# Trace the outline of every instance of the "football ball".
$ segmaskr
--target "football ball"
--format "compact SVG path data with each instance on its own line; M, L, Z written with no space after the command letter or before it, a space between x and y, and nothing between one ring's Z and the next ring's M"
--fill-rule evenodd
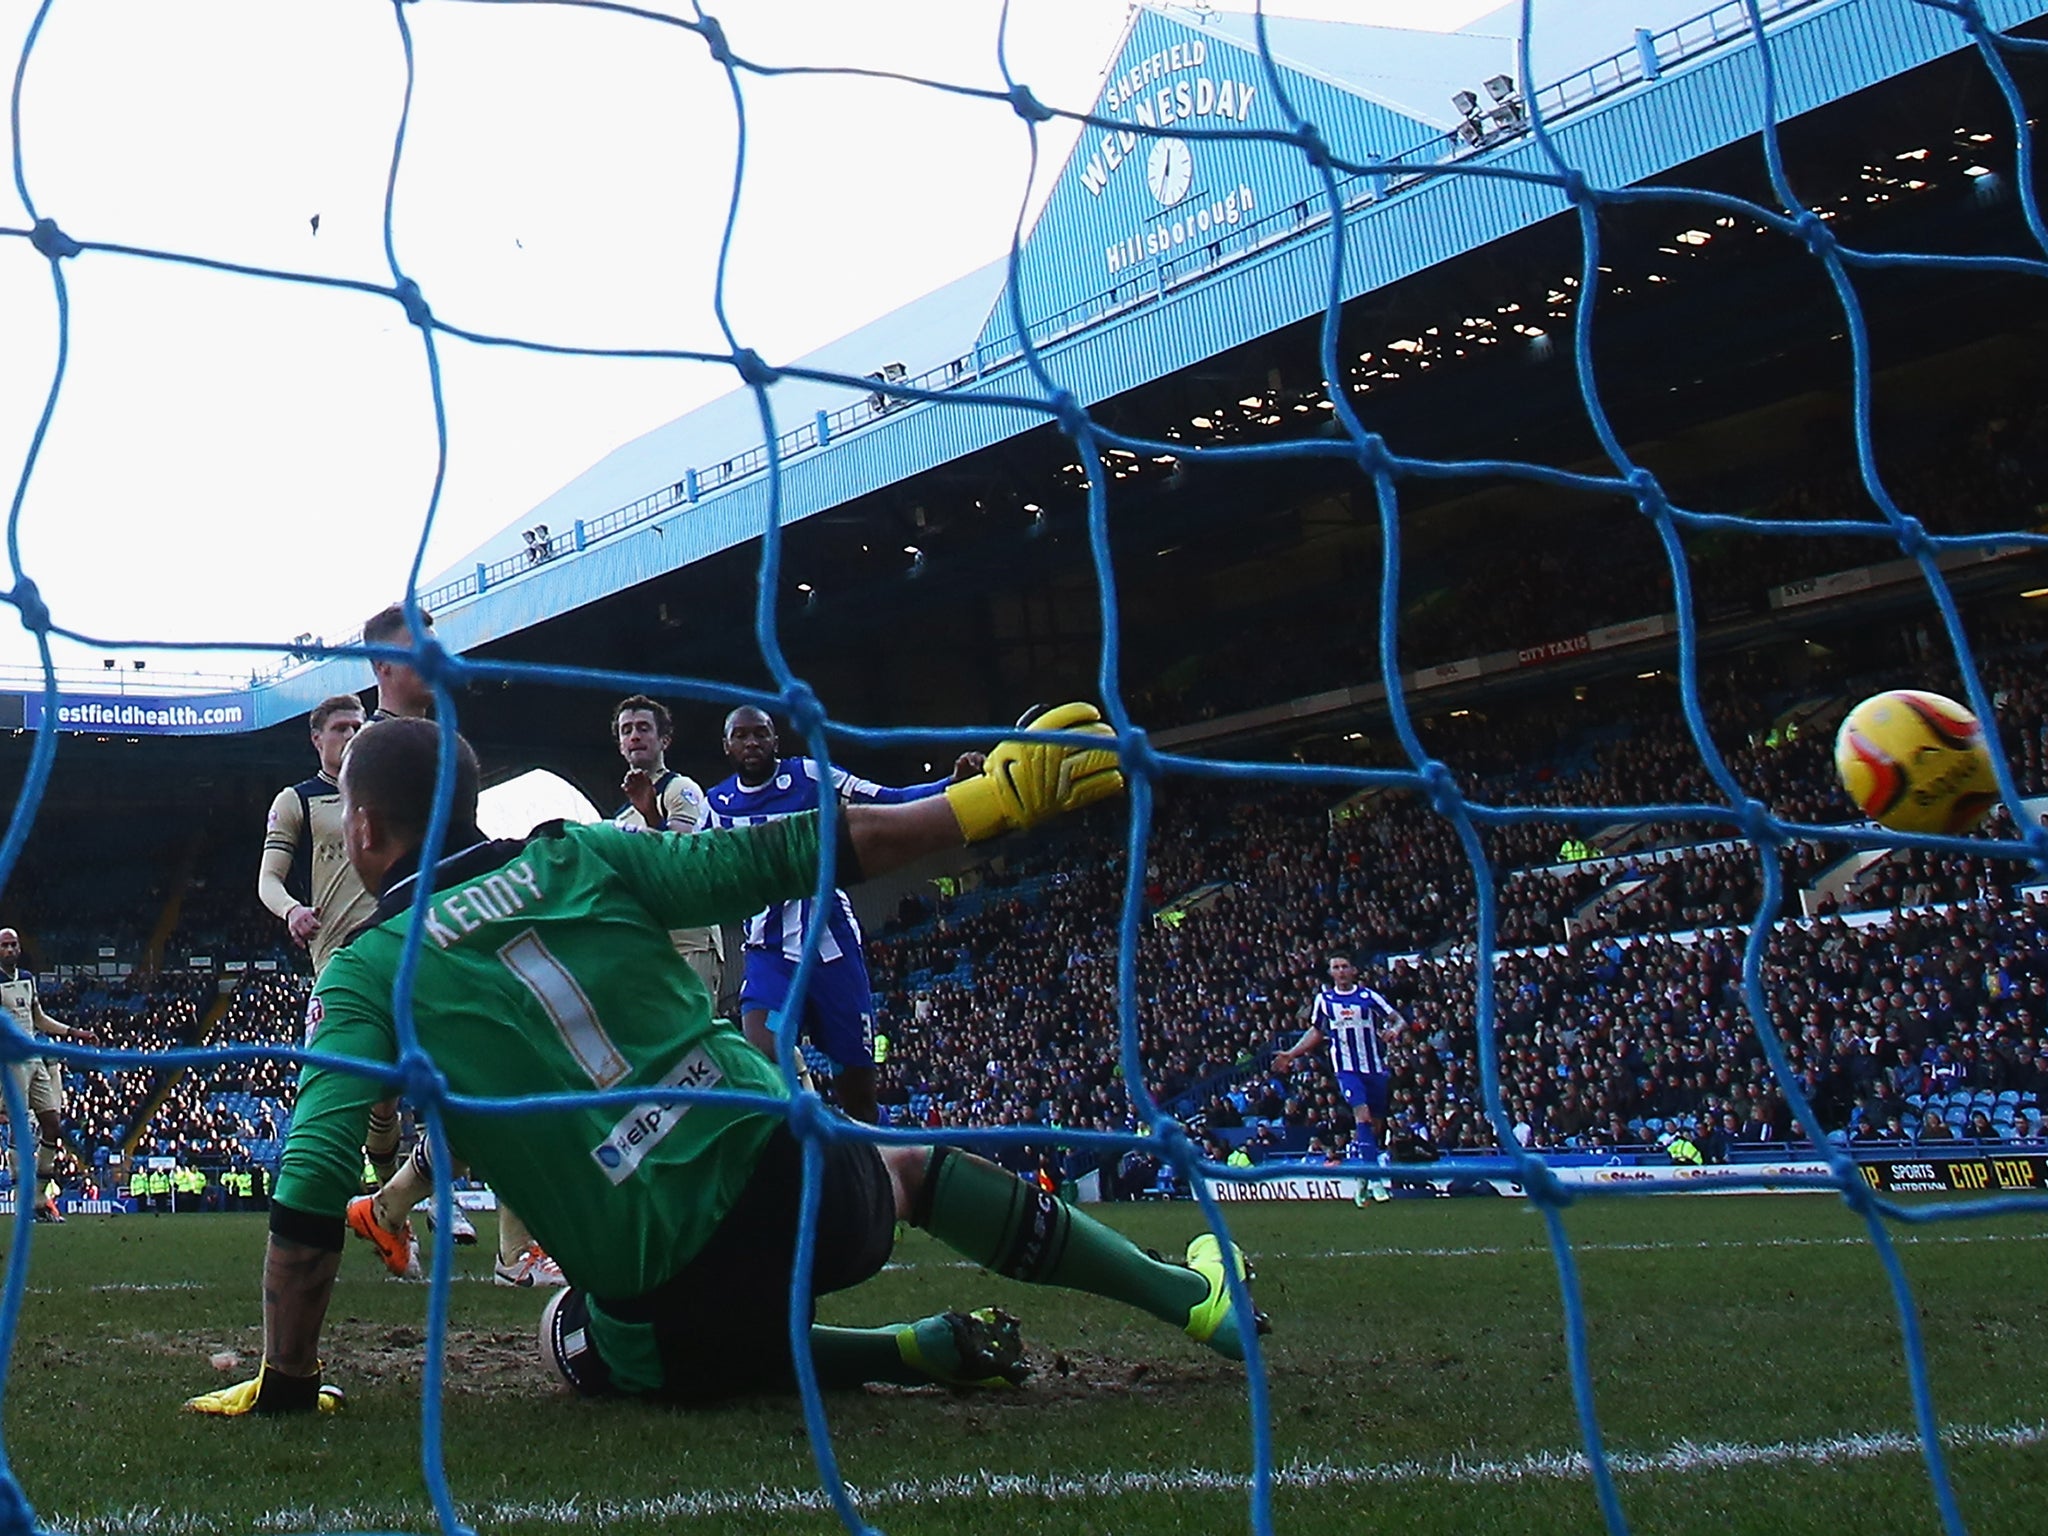
M1864 700L1845 716L1835 740L1835 763L1843 786L1860 811L1893 831L1960 835L1984 820L1997 798L1992 766L1979 722L1963 705L1936 693L1896 689Z

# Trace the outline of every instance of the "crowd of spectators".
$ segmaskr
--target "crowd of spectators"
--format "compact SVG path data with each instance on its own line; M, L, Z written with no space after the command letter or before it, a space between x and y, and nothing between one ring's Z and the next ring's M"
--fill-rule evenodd
M181 1074L148 1124L142 1152L173 1156L204 1166L222 1166L252 1154L269 1155L289 1119L297 1078L297 1067L277 1057L232 1060ZM309 988L307 979L288 972L248 972L204 1042L209 1047L296 1045L301 1040Z
M1859 929L1838 918L1783 926L1772 935L1762 963L1765 989L1794 1072L1825 1128L1907 1140L1924 1121L1923 1101L1937 1086L2038 1096L2048 1092L2048 1077L2037 1064L2048 1014L2048 910L2027 904L1962 904L1905 914ZM1794 1127L1740 992L1743 935L1717 929L1684 944L1662 934L1625 941L1601 938L1505 958L1497 975L1503 1101L1519 1139L1529 1146L1646 1149L1654 1135L1650 1121L1685 1120L1709 1138L1709 1156L1738 1142L1783 1142ZM1412 1026L1394 1053L1394 1120L1438 1149L1493 1145L1479 1108L1473 977L1467 961L1396 963L1380 979Z
M191 1043L213 998L213 978L179 972L165 972L144 978L100 978L63 981L43 994L44 1007L54 1016L93 1031L104 1049L155 1052ZM68 1127L75 1145L89 1163L102 1161L121 1145L163 1075L157 1068L145 1066L68 1072Z
M103 1169L131 1151L138 1156L170 1156L189 1166L228 1167L268 1153L288 1120L297 1070L277 1060L259 1060L195 1070L147 1064L109 1068L67 1068L66 1134L80 1167ZM61 981L43 991L44 1007L55 1017L90 1030L103 1050L158 1053L201 1045L293 1045L300 1040L309 982L289 972L249 970L234 987L210 1031L206 1026L222 996L216 975L172 970L120 978L82 977Z
M1690 936L1596 934L1503 956L1496 971L1504 1103L1525 1145L1646 1151L1662 1121L1694 1124L1711 1157L1739 1142L1783 1142L1793 1129L1740 991L1741 931L1716 927ZM2037 902L1955 902L1858 928L1837 917L1780 926L1763 963L1772 1019L1787 1036L1791 1063L1825 1128L1880 1139L1913 1140L1926 1121L1925 1096L1954 1088L2048 1096L2042 1029L2048 1021L2048 914ZM1124 1127L1130 1113L1115 1059L1110 956L1075 929L1074 916L1099 906L1098 876L1065 881L1037 905L1007 900L985 910L975 928L1002 935L973 960L971 979L934 982L889 1022L896 1101L934 1125L1056 1123L1093 1130ZM1169 930L1148 932L1142 946L1139 1014L1148 1082L1164 1096L1208 1083L1185 1107L1211 1131L1264 1124L1266 1138L1343 1146L1352 1127L1326 1070L1280 1077L1263 1070L1272 1047L1293 1042L1329 946L1290 933L1263 944L1222 902ZM1410 1024L1393 1054L1393 1122L1411 1143L1442 1150L1493 1146L1481 1109L1472 961L1461 955L1392 960L1367 973ZM2031 1124L2006 1116L1996 1134L2025 1134ZM1953 1133L1938 1115L1930 1135Z
M1349 1119L1327 1075L1261 1082L1254 1068L1295 1033L1329 951L1412 956L1380 971L1387 994L1413 1013L1417 1036L1398 1061L1396 1100L1407 1134L1432 1147L1490 1143L1479 1117L1469 955L1476 914L1471 869L1453 827L1415 796L1380 795L1334 811L1329 791L1186 790L1170 783L1159 799L1144 885L1148 908L1203 891L1172 923L1146 921L1139 937L1136 1013L1147 1085L1223 1129L1264 1122L1335 1146ZM1693 842L1571 864L1557 862L1564 823L1488 835L1500 880L1495 942L1507 952L1503 1017L1531 1031L1530 1058L1507 1077L1517 1122L1537 1145L1642 1146L1644 1122L1685 1114L1715 1148L1731 1134L1758 1140L1756 1103L1772 1093L1762 1054L1732 988L1733 925L1749 923L1761 896L1757 851L1745 842ZM869 944L883 1027L893 1046L884 1094L899 1115L933 1125L1036 1124L1115 1130L1131 1118L1116 1049L1116 927L1124 880L1113 818L1045 859L1057 872ZM1943 1043L1891 1014L1893 995L1913 996L1928 932L1977 940L1976 970L2018 958L2024 980L2041 948L2040 916L2016 891L2034 872L2012 859L1909 852L1883 856L1845 889L1817 900L1818 938L1790 928L1774 939L1774 955L1849 952L1918 1057ZM1644 803L1716 792L1682 733L1641 724L1535 772L1515 763L1516 723L1489 722L1484 750L1445 753L1473 795L1506 803ZM1709 691L1715 730L1739 779L1780 814L1825 825L1849 819L1825 749L1831 731L1774 732L1750 671L1724 673ZM1926 1114L1902 1095L1865 1091L1861 1065L1889 1042L1854 1037L1842 994L1824 994L1790 960L1774 960L1773 1017L1827 1024L1816 1041L1802 1022L1794 1052L1830 1129L1850 1129L1857 1114L1916 1132ZM2041 791L2043 692L2018 653L1985 665L2022 792ZM1991 1050L2005 1063L2039 1048L2038 1022L1975 984L1934 1003L1945 1026L1964 1027L1953 998L1995 1000ZM1778 848L1788 917L1847 849L1805 837ZM1700 1016L1678 1037L1661 1001L1645 1018L1603 1006L1620 981L1656 997L1688 996ZM1946 904L1967 917L1919 914L1871 929L1845 926L1845 914ZM1781 1136L1790 1127L1775 1100L1761 1120ZM1542 998L1546 1035L1538 1043L1530 998ZM2012 835L2001 808L1986 833Z

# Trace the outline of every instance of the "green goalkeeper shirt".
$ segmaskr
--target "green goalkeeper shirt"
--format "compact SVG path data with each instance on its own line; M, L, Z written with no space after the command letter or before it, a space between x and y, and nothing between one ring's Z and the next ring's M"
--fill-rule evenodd
M671 930L710 926L810 892L817 874L818 832L815 813L752 827L679 836L600 825L544 828L525 842L478 842L437 866L412 992L416 1036L457 1094L489 1099L636 1087L716 1087L782 1096L778 1070L712 1011L712 998L671 942ZM448 1112L444 1121L451 1149L515 1208L572 1282L604 1297L633 1297L668 1279L693 1257L735 1202L780 1116L714 1103L635 1103L499 1114ZM308 1048L385 1065L399 1054L391 997L416 884L411 876L391 885L374 915L324 968L308 1011ZM367 1109L390 1091L374 1079L311 1063L303 1068L275 1201L318 1218L339 1218L357 1189Z

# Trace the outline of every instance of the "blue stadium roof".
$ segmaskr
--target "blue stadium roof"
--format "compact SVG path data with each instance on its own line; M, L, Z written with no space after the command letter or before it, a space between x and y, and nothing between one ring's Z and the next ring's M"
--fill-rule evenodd
M1020 306L1058 382L1092 404L1320 311L1328 278L1330 229L1300 155L1280 146L1190 137L1186 165L1155 151L1159 137L1088 130L1070 158L1022 252ZM1449 93L1512 70L1519 7L1510 4L1452 35L1272 18L1268 32L1292 96L1346 158L1400 160L1413 175L1346 179L1345 297L1383 286L1562 211L1563 196L1543 185L1433 174L1444 159L1475 152L1507 167L1548 168L1524 133L1469 151L1450 135ZM766 455L751 395L738 390L618 449L516 523L547 523L561 557L529 567L512 529L427 594L446 644L467 651L759 535L768 512ZM1755 132L1759 116L1755 57L1741 0L1701 13L1697 0L1539 0L1532 77L1562 153L1608 184L1632 184ZM864 392L787 380L774 387L785 523L813 515L1041 424L1037 411L879 402ZM1097 114L1145 126L1285 126L1249 48L1250 18L1137 7L1109 71ZM1003 264L997 262L809 356L803 363L861 375L900 363L905 381L940 390L967 407L981 394L1033 392L1019 361ZM1760 0L1774 40L1784 116L1805 112L1967 45L1955 18L1909 0ZM301 668L259 691L255 723L270 724L362 679L361 664L337 661ZM1985 0L1987 20L2005 28L2048 12L2048 0Z

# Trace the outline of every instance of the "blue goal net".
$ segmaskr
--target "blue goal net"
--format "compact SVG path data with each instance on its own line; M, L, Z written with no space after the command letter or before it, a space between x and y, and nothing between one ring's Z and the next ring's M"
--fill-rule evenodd
M808 1276L822 1147L833 1138L1146 1149L1178 1172L1216 1236L1230 1239L1217 1183L1269 1175L1213 1163L1147 1086L1136 981L1156 788L1168 778L1411 792L1456 832L1476 894L1475 1013L1483 1104L1499 1150L1444 1159L1434 1176L1513 1180L1546 1221L1586 1468L1609 1531L1630 1529L1606 1445L1587 1341L1587 1313L1562 1212L1581 1193L1517 1140L1503 1092L1495 979L1500 881L1487 849L1489 832L1542 823L1591 830L1621 820L1676 826L1747 840L1763 893L1748 925L1741 989L1777 1086L1826 1171L1793 1180L1832 1190L1860 1215L1891 1287L1922 1457L1943 1528L1963 1532L1911 1291L1891 1228L2048 1207L2038 1196L1904 1205L1871 1188L1848 1151L1826 1136L1765 995L1764 952L1787 899L1779 851L1796 839L1992 856L2048 869L2048 833L2026 816L1942 558L1960 551L2048 547L2048 538L2021 530L1944 534L1902 511L1880 469L1872 412L1872 348L1860 283L1897 268L2048 279L2048 235L2035 190L2036 136L2014 72L2048 43L2011 31L2035 11L1990 0L1868 0L1851 7L1869 28L1939 29L1975 54L2009 108L2017 208L2034 250L2025 254L1860 249L1838 234L1830 209L1809 204L1780 150L1785 78L1778 21L1804 4L1737 0L1704 18L1745 105L1769 199L1672 184L1606 185L1597 166L1576 164L1554 122L1571 98L1530 89L1515 121L1405 157L1365 152L1316 119L1256 25L1262 89L1280 111L1281 128L1147 124L1051 107L1012 72L999 34L1000 89L901 77L906 86L978 100L1032 140L1057 117L1129 139L1234 140L1309 168L1320 187L1329 265L1319 353L1332 430L1279 442L1210 446L1129 435L1106 425L1048 352L1048 327L1032 306L1020 205L1006 299L1019 357L966 396L945 383L778 367L727 318L724 271L747 173L749 92L794 70L739 54L711 14L672 15L610 0L531 0L693 34L727 75L738 134L715 301L725 349L713 353L560 345L458 328L406 271L387 193L384 235L389 277L372 284L99 240L44 206L24 132L23 92L53 0L42 0L13 73L13 180L30 224L0 231L46 263L60 344L9 509L10 605L41 650L46 720L59 696L51 640L148 648L68 628L21 560L22 510L65 383L75 267L114 258L177 263L267 283L344 289L381 298L417 332L445 472L448 437L440 354L448 341L601 357L656 357L724 364L755 395L768 508L761 522L754 630L772 688L466 658L441 647L418 621L421 570L441 488L428 497L406 602L417 645L325 647L322 654L408 661L435 689L445 750L424 860L445 849L460 688L477 683L642 690L778 711L800 730L822 770L843 747L980 747L1012 727L886 728L840 720L788 662L778 628L788 423L777 421L769 386L798 377L932 411L1018 411L1059 428L1086 474L1088 542L1102 619L1097 689L1128 784L1128 831L1117 961L1121 1071L1143 1134L1018 1127L939 1132L858 1126L825 1112L814 1095L750 1102L785 1115L804 1148L806 1222L795 1272ZM1538 484L1631 507L1662 548L1675 607L1679 699L1690 738L1718 794L1695 803L1541 806L1481 803L1418 734L1402 664L1403 498L1412 488L1455 480ZM1404 766L1369 768L1182 755L1158 747L1128 706L1112 523L1117 511L1116 456L1169 456L1188 465L1324 460L1345 465L1376 506L1381 535L1377 660ZM2019 831L2007 841L1921 836L1787 820L1746 789L1713 737L1701 693L1699 628L1687 541L1713 535L1857 542L1912 561L1939 616L1969 703L1991 738L1999 792ZM1607 400L1628 381L1603 377L1594 349L1604 283L1602 215L1654 202L1748 222L1808 258L1833 297L1852 369L1855 458L1864 500L1858 515L1772 519L1687 510L1621 442ZM1340 324L1362 254L1345 233L1363 200L1434 178L1463 178L1576 221L1580 254L1569 348L1579 396L1607 467L1580 473L1525 460L1416 457L1380 434L1340 352ZM384 1080L417 1105L437 1163L448 1167L443 1114L524 1115L557 1104L696 1103L700 1092L643 1088L514 1102L457 1099L417 1039L410 1002L428 889L421 885L394 998L403 1054ZM465 1528L441 1452L450 1247L434 1247L423 1392L424 1470L442 1529ZM259 1058L342 1063L315 1053L252 1045L143 1054L48 1044L6 1027L0 1051L11 1063L47 1053L79 1067L202 1066ZM811 1299L800 1279L789 1309L803 1408L822 1488L850 1531L869 1528L843 1479L804 1335ZM1267 1373L1257 1338L1246 1338L1253 1530L1273 1530L1274 1464ZM0 883L19 861L51 773L59 735L41 729L0 852ZM33 1226L21 1200L0 1308L0 1389L30 1275ZM796 1083L795 1017L818 966L822 927L812 926L778 1030L784 1071ZM417 10L483 0L393 4L391 46L404 54L410 112ZM1658 76L1654 38L1613 62L1612 92ZM41 1528L17 1480L0 1474L0 1526ZM826 795L818 912L833 889L834 798ZM10 1073L5 1102L14 1127L29 1123L23 1090ZM394 190L407 149L401 115L389 165ZM1675 1183L1652 1178L1602 1193L1659 1193ZM1533 7L1523 0L1520 49L1529 58ZM288 647L255 639L232 650L255 655ZM1251 1311L1243 1281L1231 1281L1234 1306ZM444 1185L435 1202L445 1224L452 1199Z

